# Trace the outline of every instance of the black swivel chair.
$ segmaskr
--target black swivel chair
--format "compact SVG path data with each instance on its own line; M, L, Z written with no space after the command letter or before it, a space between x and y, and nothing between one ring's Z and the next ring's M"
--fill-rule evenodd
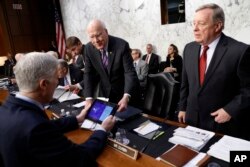
M179 90L178 82L174 80L170 73L163 72L161 73L148 75L148 80L145 97L144 103L144 107L143 108L145 113L163 118L165 118L173 120L178 101L179 93L178 88Z

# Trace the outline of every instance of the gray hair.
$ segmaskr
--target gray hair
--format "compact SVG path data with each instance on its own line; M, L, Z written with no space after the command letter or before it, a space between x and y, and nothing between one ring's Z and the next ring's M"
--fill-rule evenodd
M225 21L225 16L224 12L222 8L216 4L212 3L208 3L210 4L206 4L201 6L197 9L196 10L195 12L197 12L204 9L209 9L213 10L213 15L212 17L214 22L219 21L223 22L222 23L222 29L224 29Z
M33 52L26 54L17 64L14 71L17 83L20 90L26 92L33 91L37 88L39 84L39 80L43 79L47 79L50 80L53 78L56 71L58 62L56 58L46 53L38 52Z
M104 29L106 29L106 26L103 21L96 19L95 19L91 21L90 22L87 27L88 30L89 28L94 26L98 26Z
M57 52L53 51L47 51L48 54L52 56L53 56L58 59L58 57L59 57Z

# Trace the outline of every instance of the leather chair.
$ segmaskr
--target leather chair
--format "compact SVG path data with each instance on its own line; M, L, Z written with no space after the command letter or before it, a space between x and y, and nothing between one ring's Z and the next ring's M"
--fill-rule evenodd
M143 109L145 113L163 118L172 119L173 121L174 117L174 116L177 106L179 94L179 82L175 81L173 77L169 73L165 72L160 73L148 75L148 82L146 90L144 104Z

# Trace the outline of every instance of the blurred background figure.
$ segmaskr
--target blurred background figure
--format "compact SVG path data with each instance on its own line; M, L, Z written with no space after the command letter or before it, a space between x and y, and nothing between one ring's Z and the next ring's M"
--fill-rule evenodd
M174 44L170 44L170 45L168 49L168 54L166 58L166 67L164 68L164 72L168 72L172 74L172 75L176 81L180 82L181 78L182 66L182 58L178 53L178 49Z
M142 57L142 61L143 60L147 63L149 67L148 74L154 74L158 73L159 69L159 57L161 57L153 53L153 48L152 44L147 44L146 48L147 54Z
M68 38L67 37L66 44L66 45L67 50L65 51L71 54L71 59L70 63L74 64L77 67L82 70L84 70L85 63L84 56L84 49L85 45L83 44L82 43L79 38L75 37L76 36L72 36Z
M7 60L5 60L4 69L4 75L7 77L13 77L14 73L13 75L13 67L15 66L16 62L11 53L8 52L7 55Z
M65 60L61 59L59 59L58 62L58 74L59 82L58 84L65 87L65 89L68 89L73 92L82 96L83 96L82 91L79 91L83 89L83 72L72 64L68 64Z

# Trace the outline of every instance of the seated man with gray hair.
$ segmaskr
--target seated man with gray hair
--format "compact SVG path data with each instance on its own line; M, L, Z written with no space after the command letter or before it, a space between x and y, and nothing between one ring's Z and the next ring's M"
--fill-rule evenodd
M15 68L15 73L20 92L15 96L10 95L4 104L0 108L0 166L11 167L15 166L30 167L53 167L57 166L64 167L72 166L76 167L91 166L97 166L95 159L101 152L105 146L108 134L107 132L111 130L115 122L114 116L107 117L102 124L102 130L96 130L85 143L77 145L73 143L65 137L63 133L79 128L79 123L82 123L90 106L85 106L85 108L78 116L67 117L56 120L49 120L44 110L44 105L48 103L52 100L54 91L58 84L57 66L58 62L56 58L45 53L34 52L25 55L17 64Z

